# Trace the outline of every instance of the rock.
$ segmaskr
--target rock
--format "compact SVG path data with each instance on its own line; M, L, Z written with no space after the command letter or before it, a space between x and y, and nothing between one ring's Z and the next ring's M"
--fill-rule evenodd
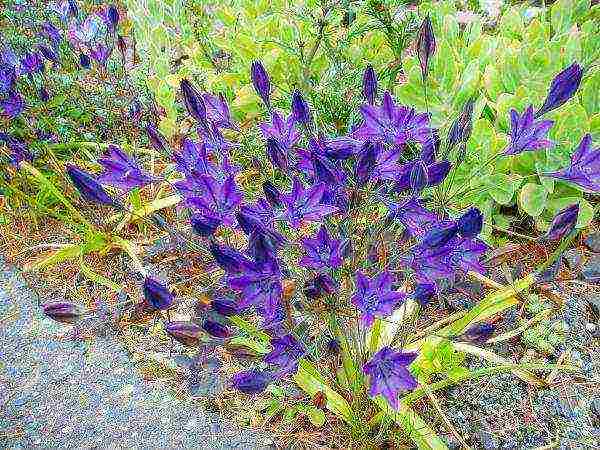
M600 420L600 398L595 398L590 404L590 410L597 420Z
M565 263L569 269L574 269L578 267L582 262L583 256L579 249L575 248L566 251L563 255L563 259Z
M597 295L592 297L587 297L587 301L588 301L593 312L598 316L600 316L600 299Z
M593 334L596 330L597 326L593 323L592 324L591 322L586 324L586 329L588 332Z
M592 233L585 238L584 243L590 250L596 253L600 253L600 233Z
M592 283L596 283L600 282L600 256L593 256L583 267L581 273L581 278Z
M492 450L500 448L500 443L499 439L492 434L488 432L483 431L476 434L476 439L481 443L482 447L486 450Z

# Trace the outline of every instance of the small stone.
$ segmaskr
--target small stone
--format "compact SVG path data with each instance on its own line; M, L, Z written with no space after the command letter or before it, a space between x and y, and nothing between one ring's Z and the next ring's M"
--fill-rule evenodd
M198 423L197 419L190 419L184 426L184 428L187 430L192 430L197 428L198 427Z
M563 258L566 264L569 269L574 269L578 267L581 263L583 259L583 256L579 249L574 248L568 250L563 254Z
M588 301L594 313L598 316L600 316L600 297L596 296L592 296L594 297L587 297L587 301Z
M600 233L592 233L585 238L584 242L587 247L592 251L596 253L600 253Z
M586 324L586 331L588 331L590 333L594 333L596 330L597 326L593 323L590 322Z
M500 448L500 442L495 436L488 432L480 432L475 436L480 442L482 446L485 450L492 450Z
M581 273L581 277L585 280L591 282L596 283L600 282L600 256L593 256L583 267Z
M596 419L600 419L600 398L595 398L590 404L590 409L593 415L594 414L596 417Z

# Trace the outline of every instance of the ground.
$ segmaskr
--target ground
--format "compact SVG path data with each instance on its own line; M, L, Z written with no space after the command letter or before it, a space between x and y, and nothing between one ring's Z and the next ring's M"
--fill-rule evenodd
M250 430L245 430L212 412L208 412L190 398L181 398L168 385L144 379L121 343L109 334L90 340L74 340L70 338L71 328L54 322L44 317L37 306L38 299L34 291L27 287L19 273L0 260L0 448L12 449L45 448L181 448L208 449L254 449L271 448L271 440L263 434Z

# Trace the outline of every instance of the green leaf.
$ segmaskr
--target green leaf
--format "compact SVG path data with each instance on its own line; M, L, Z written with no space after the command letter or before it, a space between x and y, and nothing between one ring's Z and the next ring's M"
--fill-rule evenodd
M323 392L327 400L326 407L344 421L352 426L358 425L358 420L355 414L346 400L328 385L323 377L313 365L305 359L301 358L299 363L298 372L293 376L294 382L312 398L318 392Z
M547 190L543 186L533 183L526 183L521 189L519 196L519 205L528 215L535 217L541 214L545 207L548 194Z
M80 262L80 267L83 273L87 278L96 283L100 285L108 288L115 292L119 292L122 290L122 286L95 272L84 263L82 258Z
M489 195L498 203L502 205L507 205L511 203L513 197L521 182L521 177L512 176L505 174L492 174L482 178L481 183L486 188Z
M373 400L375 404L398 424L405 432L408 436L416 445L419 450L447 450L447 447L434 430L411 408L401 401L398 410L394 410L382 396L378 395Z
M312 406L310 406L304 410L306 414L312 424L317 427L322 427L325 422L325 414L322 410Z

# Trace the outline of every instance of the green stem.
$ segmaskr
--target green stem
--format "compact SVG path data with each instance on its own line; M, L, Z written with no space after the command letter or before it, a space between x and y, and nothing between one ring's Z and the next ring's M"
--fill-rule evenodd
M550 256L547 261L543 263L536 269L535 274L540 275L544 273L562 254L575 238L579 234L579 230L575 228L571 232L566 238L564 238L556 249Z

